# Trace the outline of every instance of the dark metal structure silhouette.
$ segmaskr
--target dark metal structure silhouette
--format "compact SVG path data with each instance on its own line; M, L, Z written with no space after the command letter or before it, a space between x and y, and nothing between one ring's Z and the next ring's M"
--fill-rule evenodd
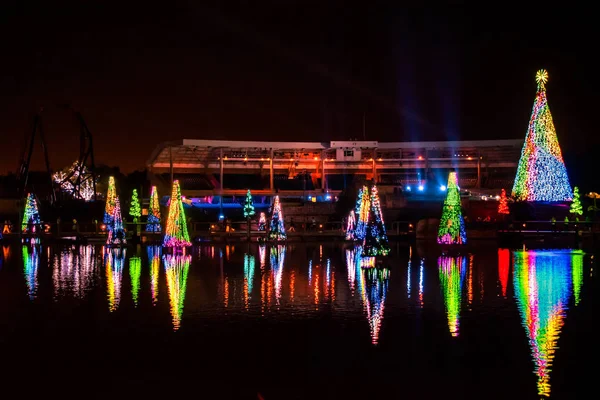
M91 179L94 193L94 200L96 200L96 181L95 166L92 135L80 112L73 110L68 104L61 107L72 111L80 126L80 151L76 166L58 184L61 188L65 182L70 181L72 186L70 190L73 197L77 198L80 192L82 184ZM28 184L29 170L32 156L37 138L41 141L44 157L46 169L49 175L52 189L51 194L51 201L53 204L56 200L55 182L54 184L48 153L48 147L45 139L42 120L43 107L34 118L32 133L27 140L17 175L17 179L19 183L19 194L22 198ZM76 175L75 181L71 181L74 175Z

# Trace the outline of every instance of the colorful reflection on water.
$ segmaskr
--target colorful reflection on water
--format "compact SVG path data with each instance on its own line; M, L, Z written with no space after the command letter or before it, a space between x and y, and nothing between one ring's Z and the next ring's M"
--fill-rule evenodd
M22 253L25 279L27 287L28 295L30 300L34 300L36 296L38 288L38 281L39 257L40 250L39 246L35 245L22 245Z
M461 307L463 286L467 271L467 258L464 256L453 257L447 256L442 256L438 258L438 267L440 283L444 300L448 321L448 326L451 334L454 338L459 335L459 323Z
M179 255L165 254L163 258L170 304L171 313L173 324L173 329L176 330L180 329L182 319L187 285L187 280L191 259L191 255Z
M361 247L296 244L274 246L241 244L236 246L202 246L188 255L163 254L161 247L151 246L142 251L90 246L47 247L30 245L13 248L13 264L8 264L10 247L4 247L0 275L0 295L12 296L2 280L11 279L11 267L16 273L19 295L28 307L35 308L49 299L56 310L73 298L86 301L70 301L69 313L97 303L104 317L92 321L100 325L108 319L112 324L143 323L148 319L149 326L162 325L167 335L178 330L177 338L201 336L214 328L231 336L248 328L258 346L264 345L260 338L284 326L292 326L303 339L323 335L323 347L346 341L358 351L405 350L401 341L407 338L418 344L425 337L428 344L435 343L443 352L447 343L457 349L479 345L471 337L490 334L479 326L492 320L512 326L519 334L507 329L501 345L506 353L517 348L521 357L533 361L535 375L525 374L533 395L550 396L551 376L558 342L569 305L587 306L589 277L583 252L574 251L516 251L493 248L489 251L460 256L439 255L439 251L414 255L408 247L400 257L393 256L382 263L379 259L361 257ZM522 347L527 339L531 350L524 353ZM0 323L5 315L0 302Z
M104 261L106 273L108 305L111 312L115 311L119 306L121 296L123 273L124 264L126 256L126 249L116 248L106 248L105 251Z
M514 255L514 283L515 297L517 301L523 324L526 330L535 365L534 371L538 378L537 384L539 396L550 396L550 374L557 348L557 344L565 318L571 292L575 293L575 304L579 302L578 298L581 284L581 278L574 279L575 275L579 276L583 259L583 253L579 251L516 251Z
M152 300L152 303L155 307L158 301L159 287L159 275L162 251L162 247L158 246L148 246L147 251L150 273L150 284Z
M83 299L92 288L95 283L96 273L95 247L91 245L83 246L72 246L62 249L61 252L54 255L53 272L54 295L55 299L65 296L73 296L79 299Z

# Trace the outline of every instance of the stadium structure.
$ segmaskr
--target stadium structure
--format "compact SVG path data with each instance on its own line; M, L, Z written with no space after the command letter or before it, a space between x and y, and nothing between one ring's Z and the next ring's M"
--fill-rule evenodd
M523 139L463 141L397 142L358 141L302 142L234 141L185 139L160 144L153 152L147 164L153 183L164 188L162 193L168 193L169 184L175 179L180 181L182 193L188 205L199 207L238 207L249 188L257 203L268 205L275 194L284 199L295 199L312 202L331 202L347 188L366 180L374 180L380 186L380 194L389 198L425 198L429 194L443 194L449 170L458 171L460 189L464 192L493 195L502 188L511 188L523 143Z

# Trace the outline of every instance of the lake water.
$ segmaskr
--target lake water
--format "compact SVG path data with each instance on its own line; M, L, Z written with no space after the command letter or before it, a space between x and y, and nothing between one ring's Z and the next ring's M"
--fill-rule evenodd
M0 393L2 398L163 398L257 399L259 394L265 399L495 399L584 398L595 391L598 347L592 311L598 300L593 255L571 250L513 251L488 245L469 249L463 256L443 256L437 246L393 245L391 256L377 269L363 269L369 262L359 258L352 247L329 244L293 244L273 247L243 244L193 247L185 257L162 254L160 247L130 247L124 250L106 249L100 246L0 246Z

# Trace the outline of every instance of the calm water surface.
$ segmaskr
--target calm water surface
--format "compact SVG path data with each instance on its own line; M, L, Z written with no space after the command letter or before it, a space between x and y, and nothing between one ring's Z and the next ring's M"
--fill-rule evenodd
M495 399L584 398L595 390L597 345L592 310L598 299L592 254L567 250L539 251L514 251L488 246L471 249L462 256L444 256L436 246L396 246L384 269L365 270L355 248L333 244L303 244L273 247L242 244L221 247L211 246L194 247L187 256L164 255L158 247L131 247L120 251L99 246L0 246L0 393L3 398L162 398L257 398L258 392L266 399L375 399L383 398L466 399Z

